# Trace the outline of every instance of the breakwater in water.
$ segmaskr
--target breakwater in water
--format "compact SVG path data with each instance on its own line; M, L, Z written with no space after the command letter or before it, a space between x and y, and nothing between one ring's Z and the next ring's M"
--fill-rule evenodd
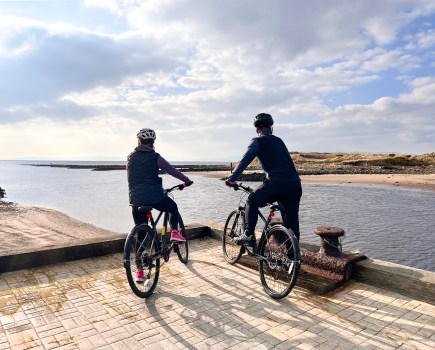
M124 164L119 165L119 164L104 165L98 164L27 164L25 165L40 167L64 168L71 169L78 169L82 170L84 169L88 169L92 171L103 171L122 170L126 170L126 165ZM180 171L185 172L194 172L227 171L231 171L231 165L227 165L223 164L221 165L217 164L209 165L193 165L187 164L183 165L175 164L174 167Z
M300 175L354 174L435 174L435 152L421 155L380 154L358 153L307 153L291 152L291 156ZM88 169L95 171L125 170L126 162L104 162L104 165L99 162L68 162L46 162L25 164L30 166L75 169ZM238 162L216 163L199 162L195 164L187 162L173 162L174 167L183 172L201 172L224 171L230 172L237 166ZM240 181L260 181L265 177L257 158L246 168L247 172L241 175Z

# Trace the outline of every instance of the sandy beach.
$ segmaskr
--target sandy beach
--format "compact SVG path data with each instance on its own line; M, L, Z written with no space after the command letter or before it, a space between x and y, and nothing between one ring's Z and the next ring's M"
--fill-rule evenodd
M0 255L53 248L76 241L94 239L106 239L111 236L119 238L119 234L108 230L102 229L90 224L82 222L60 212L51 209L27 206L0 201L0 239L2 243L0 247ZM421 175L352 175L311 175L301 176L302 183L333 184L350 184L385 185L435 191L435 174ZM218 178L229 176L229 171L218 171L216 172L194 172L193 174Z
M387 185L408 188L428 190L435 191L435 174L420 174L416 175L400 174L349 174L343 175L307 175L301 176L302 183L316 183L320 184L324 183L345 184L355 184L378 185Z
M389 185L399 187L419 189L435 191L435 174L354 174L335 174L331 175L302 175L301 178L302 184L306 183L315 184L353 184L376 185ZM217 178L223 178L230 175L230 171L216 171L214 172L197 172L185 173L188 174L193 174Z
M0 201L0 255L8 255L14 253L20 253L63 246L72 242L87 239L106 239L111 236L119 238L119 234L80 221L58 211L50 209L37 207L14 204L10 204Z

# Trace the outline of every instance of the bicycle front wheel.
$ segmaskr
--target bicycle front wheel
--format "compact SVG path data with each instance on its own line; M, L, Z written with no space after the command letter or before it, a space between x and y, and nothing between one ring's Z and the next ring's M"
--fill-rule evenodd
M296 282L300 267L300 250L298 242L293 232L281 225L276 225L266 232L266 237L262 241L259 248L259 272L262 285L268 295L275 299L280 299L285 297L290 293Z
M222 238L223 254L228 263L234 264L241 258L242 254L242 247L235 242L234 239L243 233L244 227L244 212L232 211L226 221Z
M188 260L188 244L186 232L184 224L181 215L179 215L179 231L181 235L185 238L186 238L186 241L181 243L176 243L174 246L174 251L176 252L179 259L182 263L186 264Z
M138 297L145 298L149 297L156 288L159 276L160 268L160 259L156 257L158 250L158 245L155 233L147 224L141 224L134 227L130 234L127 237L124 248L124 266L126 271L128 282L132 290ZM143 271L143 279L137 279L137 277L142 275L141 271Z

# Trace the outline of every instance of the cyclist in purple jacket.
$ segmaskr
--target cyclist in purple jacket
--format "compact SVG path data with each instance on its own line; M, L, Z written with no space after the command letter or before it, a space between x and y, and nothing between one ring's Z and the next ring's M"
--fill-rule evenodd
M170 218L171 234L171 241L175 241L184 242L186 239L178 232L179 214L177 204L169 197L165 195L162 185L162 180L158 175L160 169L172 176L182 181L186 187L194 183L187 177L167 162L159 153L155 152L154 145L156 134L154 130L146 128L141 130L137 133L138 145L132 153L128 156L127 167L129 194L129 200L132 207L132 213L135 224L146 223L148 222L146 215L138 210L138 207L148 205L160 211L167 211L171 214Z
M226 186L234 186L238 177L249 164L257 157L262 167L266 174L266 178L263 183L253 192L249 196L246 203L246 231L239 239L239 243L246 243L253 246L253 236L258 217L258 208L270 203L277 201L284 207L283 220L284 226L291 229L299 241L299 219L298 215L299 209L300 199L302 195L302 190L300 178L288 151L283 141L272 134L274 121L270 114L260 113L254 119L254 124L258 137L253 138L246 152L243 156L240 162L226 182Z

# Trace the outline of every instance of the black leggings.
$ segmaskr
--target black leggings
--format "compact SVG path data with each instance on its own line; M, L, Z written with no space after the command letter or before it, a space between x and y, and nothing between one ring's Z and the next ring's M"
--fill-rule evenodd
M150 205L154 208L160 211L166 211L170 213L170 222L171 230L178 230L179 216L178 208L176 204L170 197L166 196L162 200L154 204ZM143 223L148 223L148 219L144 212L139 212L138 207L132 206L132 212L133 218L136 225Z
M249 196L246 203L246 208L247 220L246 227L248 236L254 233L258 218L258 208L263 207L268 203L271 203L276 201L284 208L285 212L282 214L284 226L292 230L299 241L300 234L299 227L299 216L298 218L300 200L302 193L302 187L300 181L265 180L263 184L261 185L253 192Z

